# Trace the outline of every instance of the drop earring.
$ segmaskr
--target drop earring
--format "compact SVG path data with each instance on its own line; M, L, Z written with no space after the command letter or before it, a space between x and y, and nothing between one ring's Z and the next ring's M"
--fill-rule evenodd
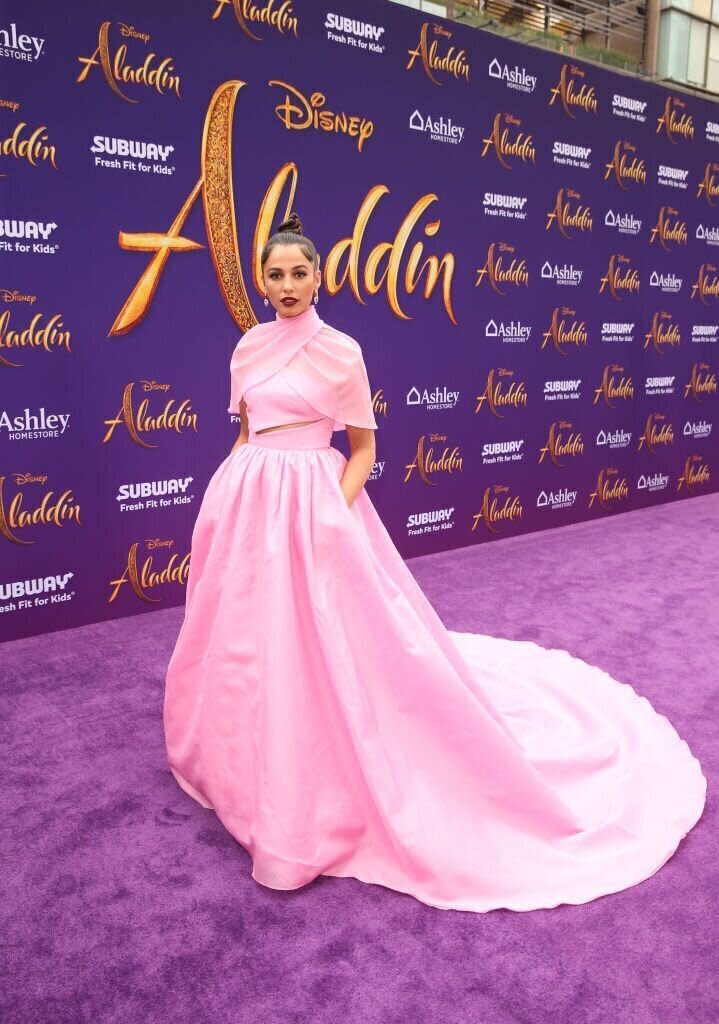
M264 301L264 305L267 306L269 305L269 301L267 296L265 294Z
M313 300L314 304L317 304L318 302L318 294L316 291L314 294Z

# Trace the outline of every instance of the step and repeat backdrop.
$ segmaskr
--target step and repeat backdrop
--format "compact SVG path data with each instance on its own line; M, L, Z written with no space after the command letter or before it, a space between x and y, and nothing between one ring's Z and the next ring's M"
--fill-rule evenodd
M251 324L275 315L261 303L260 249L292 208L321 253L320 317L359 340L364 350L378 421L376 465L366 487L403 556L469 545L709 493L716 489L719 338L719 106L388 3L216 0L55 4L5 3L0 30L0 260L0 637L7 639L183 603L194 520L208 479L229 451L241 425L227 414L230 352ZM345 431L332 441L349 456Z

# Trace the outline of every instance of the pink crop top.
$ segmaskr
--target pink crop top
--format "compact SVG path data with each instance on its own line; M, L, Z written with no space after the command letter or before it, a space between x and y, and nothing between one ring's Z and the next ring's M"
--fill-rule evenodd
M254 433L267 428L302 421L322 419L327 418L310 405L286 380L282 368L270 377L248 388L243 397L246 403L250 430Z

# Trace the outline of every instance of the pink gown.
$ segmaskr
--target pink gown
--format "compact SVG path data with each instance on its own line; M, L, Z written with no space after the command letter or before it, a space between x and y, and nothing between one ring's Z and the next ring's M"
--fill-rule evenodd
M330 444L332 432L349 423L372 426L371 396L358 343L324 325L312 306L291 324L258 325L241 340L234 356L232 410L243 393L247 403L251 436L220 463L208 484L194 525L185 615L167 671L164 722L169 765L180 788L215 814L251 857L253 880L271 889L299 889L319 875L350 877L404 892L436 908L483 912L498 908L520 911L583 903L637 884L660 869L701 816L708 786L699 762L669 722L629 686L560 649L446 629L398 552L364 488L349 508L339 484L347 459ZM258 435L258 429L302 420L318 422ZM342 390L341 373L353 382Z

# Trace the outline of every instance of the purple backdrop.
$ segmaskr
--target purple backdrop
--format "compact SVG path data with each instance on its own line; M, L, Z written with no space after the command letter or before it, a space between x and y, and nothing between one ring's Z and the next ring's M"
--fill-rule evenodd
M7 639L183 602L192 525L207 481L232 444L240 425L226 414L230 352L253 317L269 318L258 291L258 250L290 208L297 209L321 254L320 315L362 343L375 399L378 461L366 488L405 557L606 515L715 490L719 270L719 110L715 105L386 3L270 4L123 2L109 15L88 0L69 9L43 1L7 4L0 32L3 207L0 219L0 637ZM332 439L348 455L346 435Z

